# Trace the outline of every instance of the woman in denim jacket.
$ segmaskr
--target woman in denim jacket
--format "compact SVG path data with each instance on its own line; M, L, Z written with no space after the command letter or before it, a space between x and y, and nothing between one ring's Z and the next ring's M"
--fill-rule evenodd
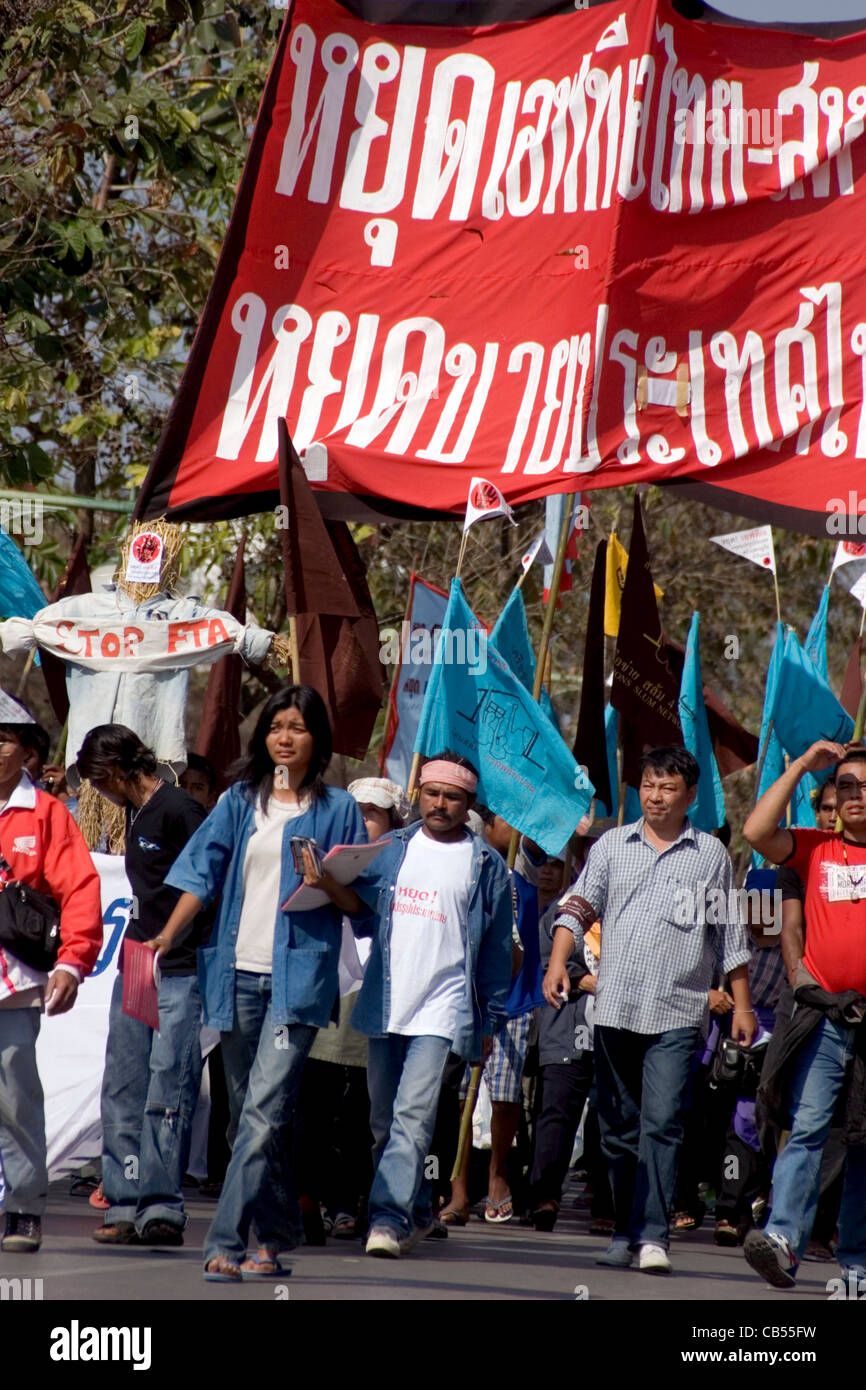
M304 912L285 912L282 906L303 880L294 866L290 839L295 836L313 837L323 854L335 845L368 840L360 808L347 792L324 785L323 776L333 749L325 704L310 686L291 686L269 698L253 732L240 780L230 787L173 866L167 881L183 894L165 927L150 945L160 953L168 949L202 907L221 895L217 922L208 946L199 952L199 972L206 1024L221 1031L234 1137L231 1158L215 1216L205 1241L205 1280L223 1283L281 1274L276 1254L297 1244L293 1179L279 1133L292 1118L304 1063L318 1028L328 1026L337 1000L343 890L325 875L330 904ZM246 1259L250 1227L255 1227L257 1251ZM305 850L307 873L313 877L313 864Z

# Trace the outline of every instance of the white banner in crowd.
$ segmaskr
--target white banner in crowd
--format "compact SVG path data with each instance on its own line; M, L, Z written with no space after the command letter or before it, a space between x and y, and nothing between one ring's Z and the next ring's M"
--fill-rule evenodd
M43 1016L37 1047L37 1060L44 1091L49 1178L55 1180L101 1154L100 1098L111 994L117 969L120 944L129 918L131 895L122 857L94 853L93 859L100 876L103 928L103 945L94 971L82 983L73 1010L56 1017Z
M389 724L393 735L386 752L385 770L388 777L405 788L408 784L418 723L432 664L432 658L447 606L447 595L413 574L409 620L402 625L401 644L401 661L392 696Z

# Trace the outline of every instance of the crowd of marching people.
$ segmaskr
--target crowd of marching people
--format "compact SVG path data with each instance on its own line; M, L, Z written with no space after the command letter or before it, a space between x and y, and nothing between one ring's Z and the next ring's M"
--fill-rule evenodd
M649 749L641 760L640 820L618 825L585 817L561 854L550 856L478 801L478 770L447 747L420 765L415 803L387 777L361 777L343 790L331 780L331 731L324 702L313 688L293 685L273 693L260 712L241 765L220 771L193 755L177 786L135 732L117 723L91 729L77 755L77 771L125 816L125 864L133 901L123 955L145 948L157 982L159 1029L126 1011L122 962L111 1002L102 1092L101 1245L182 1246L193 1117L207 1064L212 1102L207 1191L217 1201L202 1253L207 1282L279 1278L285 1254L303 1243L359 1239L370 1256L395 1259L473 1219L555 1229L575 1166L586 1177L590 1233L608 1238L598 1264L669 1274L671 1237L699 1227L713 1197L715 1243L740 1247L752 1270L776 1288L793 1287L802 1259L837 1260L844 1274L866 1279L866 750L818 740L764 793L745 823L744 836L763 862L738 893L726 834L697 831L689 819L700 768L683 746ZM60 769L46 768L48 737L8 698L0 710L0 873L12 892L0 891L0 1153L5 1181L4 1253L38 1251L48 1188L43 1095L35 1055L41 1017L70 1010L102 947L99 882ZM785 828L785 811L805 774L817 775L816 829ZM479 1085L489 1108L490 1149L482 1164L470 1141ZM59 908L59 946L42 955L38 912L47 900ZM201 1027L219 1032L219 1047L202 1063Z

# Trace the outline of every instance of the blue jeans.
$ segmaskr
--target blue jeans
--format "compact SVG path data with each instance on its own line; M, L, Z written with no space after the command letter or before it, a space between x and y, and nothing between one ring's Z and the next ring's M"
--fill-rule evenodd
M400 1238L410 1235L414 1226L425 1227L432 1222L432 1179L424 1175L425 1164L433 1134L443 1073L451 1042L442 1037L389 1035L369 1039L367 1077L371 1105L370 1125L374 1140L373 1157L376 1170L369 1200L369 1226L390 1226Z
M603 1026L595 1028L594 1038L599 1120L603 1152L607 1162L615 1210L615 1235L628 1237L632 1249L643 1242L669 1247L669 1214L674 1197L680 1146L682 1141L684 1101L692 1060L701 1035L697 1027L678 1028L651 1035Z
M196 975L164 976L159 984L159 1033L122 1012L123 977L119 973L112 992L101 1102L103 1133L103 1192L109 1204L104 1223L134 1222L139 1235L149 1221L160 1220L183 1229L186 1223L182 1187L190 1150L192 1120L201 1084L201 1003Z
M45 1209L48 1185L44 1107L44 1097L36 1060L36 1041L40 1030L41 1012L39 1008L0 1009L0 1155L2 1159L5 1184L5 1212L41 1216Z
M789 1092L789 1106L792 1118L791 1135L776 1161L773 1173L773 1200L767 1230L785 1237L799 1260L811 1234L818 1202L821 1161L836 1102L853 1056L855 1030L840 1027L825 1017L805 1042L798 1057ZM842 1266L866 1263L866 1146L852 1146L847 1149L843 1193L838 1224L839 1236L837 1259Z
M314 1027L298 1024L275 1026L271 1009L271 976L237 970L235 982L235 1024L231 1031L220 1034L231 1116L232 1151L215 1215L204 1245L205 1263L222 1254L235 1262L245 1259L250 1231L254 1229L257 1245L275 1255L279 1250L292 1249L299 1241L296 1193L290 1164L287 1128L294 1112L304 1065L317 1031Z

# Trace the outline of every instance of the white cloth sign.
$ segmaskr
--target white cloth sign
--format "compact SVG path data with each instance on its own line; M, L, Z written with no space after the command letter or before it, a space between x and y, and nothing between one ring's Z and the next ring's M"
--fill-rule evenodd
M2 624L3 650L38 645L61 659L98 671L155 671L186 666L242 650L245 628L227 613L181 621L151 621L141 618L133 621L93 619L51 618L38 614L32 620L13 618Z

